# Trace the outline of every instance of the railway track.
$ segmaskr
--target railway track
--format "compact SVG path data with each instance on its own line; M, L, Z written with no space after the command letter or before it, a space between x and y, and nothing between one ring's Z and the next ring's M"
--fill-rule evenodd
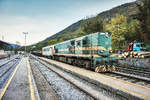
M10 71L11 67L12 69L14 65L15 66L18 62L18 60L14 59L12 60L11 60L1 66L0 65L0 70L1 74L0 72L0 78L2 78L6 73Z
M7 62L1 66L0 67L1 72L0 77L0 78L12 68L14 67L12 66L15 66L19 61L19 59L13 59Z
M60 68L62 67L55 66L55 68L56 68L62 71L63 72L56 72L65 79L69 81L69 82L73 84L81 90L88 94L89 95L96 99L99 99L99 96L96 94L103 93L107 95L107 97L111 97L116 99L120 98L118 99L127 99L129 98L124 95L124 94L117 92L111 88L106 86L107 87L103 87L103 85L100 85L102 84L98 82L93 79L90 79L86 77L82 76L81 76L78 74L73 72L66 69ZM144 88L148 88L150 87L149 80L144 79L140 78L138 78L131 76L125 75L121 73L115 72L111 72L113 73L102 73L106 76L112 77L112 79L118 80L118 77L120 81L124 81L124 83L130 84L131 82L140 87L140 86ZM69 76L66 75L67 73L68 75L75 78L76 79L80 82L83 82L80 84L82 84L81 86L75 83L79 83L75 81L71 81L71 78L65 78ZM41 59L40 61L38 60L40 62L45 65L52 65L46 61L45 61ZM83 86L88 86L88 88L86 87ZM65 73L66 73L66 74L62 74ZM91 89L88 89L89 88Z
M19 59L19 56L17 56L15 57L10 59L6 61L2 61L4 62L0 64L0 68L1 67L14 60L15 59Z
M38 60L34 61L33 59L30 59L30 62L33 62L34 63L34 66L37 66L37 64L35 64L36 61L38 61L40 64L38 64L39 66L41 64L47 67L50 71L52 71L53 73L56 73L59 77L62 78L62 80L65 80L65 82L67 82L68 86L64 86L64 82L62 81L62 83L59 83L59 82L61 79L58 78L55 75L54 78L56 78L57 82L56 84L60 84L60 86L62 85L62 86L64 86L64 87L61 87L62 88L62 90L60 90L56 87L56 89L55 89L55 86L52 86L55 92L59 91L60 92L61 91L62 93L55 93L55 95L57 95L60 100L63 99L63 95L65 95L66 96L66 93L67 91L66 90L68 89L66 87L70 87L70 85L69 84L73 85L72 89L69 94L69 90L67 94L68 94L68 97L67 98L71 99L72 98L72 100L75 100L75 98L72 98L72 97L75 97L75 96L72 96L71 95L69 96L70 93L71 93L72 91L76 91L76 89L80 91L83 91L83 93L86 93L85 95L88 96L86 97L88 100L95 100L93 99L93 96L90 95L90 94L86 95L87 93L86 91L83 91L81 88L77 87L75 84L72 83L72 82L65 78L65 77L68 77L68 75L66 74L65 77L63 76L65 74L58 69L54 70L45 65L45 64ZM46 78L47 76L43 75L44 76L48 83L48 79ZM42 70L41 69L39 69L42 74ZM75 85L76 89L74 90L74 88L73 88ZM48 84L53 85L51 83ZM62 91L64 89L64 94L63 91ZM59 70L59 73L58 73L58 70ZM74 95L77 95L76 93ZM51 80L53 80L52 78ZM79 94L78 96L80 96ZM82 95L82 92L81 92ZM70 83L68 84L68 83ZM56 85L56 86L58 86ZM78 99L80 99L78 98ZM63 85L62 84L63 84ZM90 98L90 99L89 98ZM84 100L84 99L83 100Z
M135 75L143 77L150 78L150 69L148 68L132 67L128 66L122 66L118 65L120 66L116 66L116 71L119 72L125 73L128 74Z
M115 72L104 73L102 74L113 77L117 79L124 80L128 82L129 82L140 85L144 87L146 87L150 88L150 79L145 77L142 77L135 75L128 74L114 71Z
M120 96L120 92L121 91L117 92L115 91L119 91L114 88L114 91L112 88L105 86L101 85L99 82L95 81L95 78L97 77L94 78L91 77L90 80L88 77L84 77L84 75L79 73L79 74L75 72L80 72L84 73L81 71L72 71L75 69L71 70L73 69L70 70L69 65L65 64L64 64L60 62L60 64L59 66L59 62L56 61L56 64L55 61L46 59L41 57L36 57L36 59L40 59L44 62L50 65L54 66L59 69L65 71L65 72L71 74L69 75L76 76L77 78L81 78L80 79L85 82L82 83L84 83L88 82L86 83L93 85L95 90L99 89L107 91L104 93L112 94L113 92L113 96L118 97L116 96L120 97L119 96L122 98L120 99L126 99L130 98L128 97L129 95L127 91L126 93L122 95L122 93L122 91ZM91 72L95 75L96 74L97 74L97 75L97 76L102 76L110 78L115 81L122 82L124 84L128 84L132 86L133 84L133 87L136 87L135 90L138 90L138 88L146 89L144 91L148 90L149 91L150 87L149 80L150 79L146 77L142 77L140 76L127 73L118 72L116 71L117 72L107 73L101 73L100 74L101 75L98 75L99 74L99 73L98 73ZM77 68L73 67L77 70L80 70L80 68ZM136 98L132 98L132 95L130 99L134 99ZM123 86L125 85L121 85L122 88L124 88ZM67 67L62 67L63 65ZM144 92L144 93L148 93L149 92ZM131 94L134 93L133 91ZM87 72L89 72L88 70ZM118 88L117 86L116 88ZM81 69L82 71L82 68ZM134 92L134 89L133 90Z
M1 59L7 58L7 56L0 56L0 60Z
M35 61L34 63L34 61L30 59L29 62L29 63L31 67L32 73L36 86L36 89L37 87L39 97L43 100L49 100L47 99L51 98L51 100L58 100L57 95L55 92L56 91L53 91L52 87L51 87L44 76L43 74L42 76L42 73L40 69L39 67L38 69L39 64L38 67Z
M13 60L6 62L8 63L3 64L3 66L0 66L0 89L3 88L3 87L6 83L11 74L18 63L19 63L20 59L13 59Z
M82 91L88 95L94 98L95 99L100 99L107 98L109 100L113 99L111 98L118 100L121 98L120 95L117 97L117 94L111 93L105 89L100 86L102 85L99 85L99 83L92 82L94 81L89 79L88 80L83 77L77 75L73 73L68 71L55 66L55 67L44 61L37 59L35 60L39 61L39 62L44 65L51 70L56 73L61 77L66 80L66 81L70 83L76 87L81 91ZM122 98L124 98L123 96ZM53 67L50 67L51 66Z
M10 59L12 60L7 61L1 65L0 64L0 68L4 66L10 62L14 61L14 59Z

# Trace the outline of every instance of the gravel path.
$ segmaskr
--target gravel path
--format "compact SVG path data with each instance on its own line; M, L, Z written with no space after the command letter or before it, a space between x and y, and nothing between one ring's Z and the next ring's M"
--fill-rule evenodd
M93 100L93 98L89 96L85 93L80 90L71 84L67 81L62 78L52 71L50 70L46 67L38 62L39 61L34 60L34 61L36 65L40 70L43 75L44 75L46 79L55 91L59 97L60 100Z

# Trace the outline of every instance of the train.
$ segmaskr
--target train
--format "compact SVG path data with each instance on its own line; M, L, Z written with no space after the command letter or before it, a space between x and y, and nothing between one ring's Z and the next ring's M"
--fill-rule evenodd
M42 48L42 56L59 61L73 65L81 67L88 69L94 70L96 72L107 72L114 71L115 69L116 63L116 59L113 55L112 57L112 45L111 40L112 42L111 33L107 32L95 32L97 33L93 33L80 37L69 40L63 42L48 46Z

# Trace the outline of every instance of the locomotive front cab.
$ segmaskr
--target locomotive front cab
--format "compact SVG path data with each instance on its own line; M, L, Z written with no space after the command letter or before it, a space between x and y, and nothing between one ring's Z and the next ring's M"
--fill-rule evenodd
M90 57L92 64L92 69L95 69L96 72L103 72L114 71L115 69L114 65L115 65L113 61L115 61L113 60L116 58L111 56L112 52L111 43L111 34L107 32L103 33L102 32L98 32L96 33L90 34L82 38L81 44L82 48L82 54L91 55L88 57Z
M98 54L99 55L105 57L110 56L112 52L111 41L111 34L107 32L105 33L99 33L98 36L99 36L98 41L98 52L97 50Z
M98 33L98 43L97 48L98 46L97 53L99 56L97 59L96 57L94 61L95 71L98 72L103 72L114 71L115 69L114 62L115 58L113 57L111 57L112 51L111 42L112 38L111 40L111 34L107 32L103 33Z

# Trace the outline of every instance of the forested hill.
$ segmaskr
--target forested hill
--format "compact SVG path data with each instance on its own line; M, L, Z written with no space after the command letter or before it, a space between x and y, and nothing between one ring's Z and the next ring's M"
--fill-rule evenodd
M117 15L115 14L120 14L124 16L129 20L133 17L130 17L138 12L138 9L136 3L141 1L142 0L137 0L137 1L129 3L123 4L106 11L99 13L97 16L85 19L83 19L75 23L74 23L68 27L61 31L55 34L36 44L33 45L36 45L36 50L41 50L41 48L45 46L54 44L60 42L70 39L82 36L87 34L84 30L83 32L83 27L87 21L92 20L92 22L97 23L97 20L102 19L104 22L104 28L108 23L109 25L109 21ZM99 30L102 31L107 31L105 30ZM87 29L89 29L88 27ZM30 47L32 47L31 45Z
M142 0L138 0L135 2L127 3L116 7L111 9L107 11L105 11L97 15L99 16L107 22L112 18L115 17L116 14L121 14L127 17L129 17L137 13L138 10L137 9L136 2L138 2Z
M5 42L1 40L0 41L0 51L1 49L10 50L17 49L21 47L20 45L13 44Z
M107 11L105 11L97 15L98 16L99 16L107 22L113 17L117 14L122 14L128 17L136 13L137 12L137 8L135 2L130 2L132 3L127 3L111 9ZM77 34L76 35L81 32L81 24L85 21L87 20L85 19L86 20L81 20L73 24L61 31L57 33L52 36L49 37L44 40L45 41L54 39L62 37L61 38L63 39L64 38L65 41L66 39L67 38L62 36L64 36L64 34L68 35L66 34L71 34L68 38L72 38L72 35L73 35Z

